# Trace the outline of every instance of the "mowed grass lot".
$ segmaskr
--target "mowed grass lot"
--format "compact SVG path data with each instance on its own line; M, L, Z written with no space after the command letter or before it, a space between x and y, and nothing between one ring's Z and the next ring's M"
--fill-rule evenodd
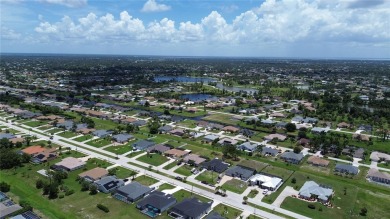
M218 177L218 173L216 173L212 171L205 171L201 173L196 177L195 178L195 179L200 181L204 181L210 184L216 184L217 179Z
M285 169L278 167L272 166L268 166L261 171L261 172L269 174L280 177L285 181L290 177L293 172L293 171Z
M173 185L167 183L163 183L165 184L160 185L158 189L157 188L158 191L169 190L175 188Z
M142 175L138 177L133 180L133 181L140 182L138 183L142 184L146 186L149 186L154 184L158 182L158 180L145 175Z
M23 124L31 127L36 127L48 124L48 122L46 121L30 121Z
M111 146L104 149L104 150L120 155L128 152L132 150L133 148L131 146L125 145L120 145L116 146Z
M38 128L38 129L43 131L46 130L53 128L54 127L50 125L47 125L43 126Z
M57 133L62 131L64 130L59 128L55 128L47 131L45 132L52 134Z
M165 156L158 154L146 154L138 158L137 159L137 160L154 166L158 166L168 161L168 157L167 159Z
M110 144L111 144L111 140L106 139L102 139L98 138L100 139L96 139L86 142L85 144L96 147L100 148L101 147L106 146Z
M138 173L134 171L120 166L114 167L115 169L115 174L118 178L123 179L127 178L133 175L137 174Z
M242 194L247 188L247 183L244 182L240 180L236 179L232 179L226 182L222 185L222 188L235 193Z
M91 135L86 135L78 137L74 139L72 139L72 140L80 142L83 142L93 138L93 136Z
M216 212L220 214L221 216L229 219L232 218L236 218L243 213L239 210L226 205L220 204L219 204L213 208L212 212Z
M208 202L212 200L205 197L199 195L183 189L182 189L178 191L174 193L173 192L173 196L177 199L177 203L178 203L187 198L194 197L198 198L199 200L203 202Z
M75 133L70 131L67 131L60 133L57 135L65 138L71 138L76 136L79 135Z
M190 176L192 175L191 170L194 167L192 167L188 165L182 165L182 166L175 170L174 172L180 174L184 176Z
M168 170L176 166L177 166L178 162L176 161L173 162L163 167L163 169Z

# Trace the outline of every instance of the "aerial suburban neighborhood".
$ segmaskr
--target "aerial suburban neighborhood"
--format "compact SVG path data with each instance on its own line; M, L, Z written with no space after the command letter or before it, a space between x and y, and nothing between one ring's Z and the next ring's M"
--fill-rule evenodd
M23 213L35 217L44 217L52 211L42 207L49 204L55 208L66 206L65 214L71 210L78 217L94 216L116 218L123 214L133 218L308 218L320 218L374 215L384 219L389 215L385 203L389 203L390 189L390 159L389 104L390 84L387 72L381 73L379 60L362 66L368 70L375 68L379 72L368 77L359 73L357 61L342 63L335 61L331 68L321 61L314 61L292 71L289 63L281 62L273 65L261 61L255 69L242 59L240 72L255 80L240 79L227 63L223 73L216 72L211 66L219 64L210 59L210 69L182 76L165 73L146 73L123 76L106 75L104 68L90 72L89 66L94 66L96 61L88 58L82 74L65 68L54 70L57 58L34 56L23 62L18 56L4 56L1 61L0 114L1 164L2 195L5 202L1 218ZM159 72L163 65L168 69L187 61L161 61L149 59L156 67L141 66L146 71ZM129 64L123 65L114 60L106 58L111 65L126 68L139 65L136 58L127 57ZM28 199L23 198L26 185L31 194ZM342 74L319 74L324 71L344 72ZM18 197L24 202L10 202ZM190 68L200 67L194 62ZM361 95L366 95L370 98L366 101ZM335 83L329 87L328 81ZM10 194L6 185L10 185Z

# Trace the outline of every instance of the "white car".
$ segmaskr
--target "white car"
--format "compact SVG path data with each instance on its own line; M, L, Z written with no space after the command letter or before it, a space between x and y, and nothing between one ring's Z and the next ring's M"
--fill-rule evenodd
M262 194L265 195L267 194L269 190L267 189L265 189Z

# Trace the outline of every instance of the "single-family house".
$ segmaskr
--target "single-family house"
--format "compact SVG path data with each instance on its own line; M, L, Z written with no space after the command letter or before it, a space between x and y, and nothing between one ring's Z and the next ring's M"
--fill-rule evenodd
M370 159L371 161L380 162L384 161L385 162L389 163L390 161L390 155L385 153L375 151L370 154Z
M222 160L215 158L213 160L206 162L204 162L200 165L205 169L219 173L221 173L225 171L228 168L229 164L225 163Z
M222 145L223 146L231 145L235 145L239 142L237 140L229 138L222 138L224 139L220 139L218 142L218 144Z
M114 132L107 130L97 130L92 132L93 135L98 137L100 138L104 138L112 134Z
M191 152L188 150L182 150L174 148L169 150L168 150L164 152L164 155L170 157L174 158L176 159L181 158L185 156Z
M382 172L375 168L371 168L368 173L367 175L367 179L371 181L378 182L376 183L390 184L390 174L386 172Z
M263 155L267 155L275 157L276 156L279 154L279 150L274 148L268 147L263 147L261 151L262 156Z
M318 166L327 167L329 165L329 161L313 155L314 156L310 156L307 161L310 164L314 166Z
M77 169L83 168L86 164L86 162L85 162L80 159L72 157L66 157L61 161L53 165L51 168L58 170L73 171Z
M113 135L112 138L115 142L122 143L122 144L127 142L132 139L134 139L134 136L126 133L120 133L122 134Z
M154 153L162 154L167 151L171 149L171 148L163 144L159 144L155 145L146 149L147 152Z
M239 132L240 129L236 127L232 126L226 126L222 128L222 131L228 132L235 133Z
M159 133L164 133L162 134L168 133L173 130L173 127L169 125L166 125L158 128Z
M132 182L132 183L119 187L114 195L115 198L126 203L132 203L144 197L152 191L153 191L153 189L149 187L143 185L137 182Z
M117 179L116 176L108 176L101 178L101 179L94 182L94 183L97 187L99 191L104 193L108 193L112 192L118 188L124 185L125 182L121 179Z
M196 166L198 166L202 163L206 161L206 159L196 154L189 154L183 158L183 161L188 164Z
M260 174L253 175L249 180L249 184L253 186L254 185L256 185L263 189L267 189L271 191L275 191L282 185L283 181L281 178L267 174L259 173Z
M208 143L212 143L215 139L219 139L219 136L218 135L210 134L205 136L204 135L203 140Z
M168 211L168 215L173 218L194 219L200 219L210 211L212 205L212 201L207 203L202 202L196 198L188 198L186 199L185 199L181 202L177 204L170 209Z
M170 134L174 135L179 136L179 137L184 135L184 133L185 133L183 129L177 128L179 129L174 129L169 132Z
M255 175L255 170L247 167L243 167L243 166L238 165L230 168L225 171L225 175L233 177L237 177L244 181L247 181L254 173Z
M226 219L226 218L221 216L218 212L212 212L204 219Z
M21 152L22 152L29 155L33 156L38 154L46 150L47 149L41 146L37 145L35 146L30 146L26 148L21 150Z
M105 168L97 167L92 169L81 173L78 175L79 177L91 182L93 182L97 180L99 180L104 177L108 175L108 171Z
M45 149L44 151L37 153L35 153L31 159L31 162L35 164L39 164L42 163L55 159L57 156L58 155L54 152L58 149L54 148L48 148L50 149Z
M12 139L16 137L16 136L10 133L0 133L0 139L6 138L7 139Z
M259 145L257 143L253 143L248 141L246 142L245 142L237 146L238 149L245 151L253 152L257 149Z
M338 163L335 168L335 172L344 173L354 175L358 174L359 170L358 167L354 166L350 164L346 164Z
M281 134L275 133L277 134L270 134L264 137L265 140L270 141L274 139L275 138L279 141L285 141L287 137L287 136Z
M146 150L146 149L155 145L155 142L147 140L142 140L138 141L132 144L133 149L136 150Z
M151 217L157 216L158 215L167 210L175 204L177 200L170 194L166 194L162 192L158 191L153 191L151 193L136 204L136 208L140 209L142 213L143 213Z
M294 164L299 164L302 159L303 159L304 155L301 153L297 154L293 152L285 152L281 154L281 159L282 159L286 162Z
M307 181L301 188L299 191L299 197L308 200L316 200L322 203L328 203L328 202L333 194L333 190L331 188L324 185L317 184L316 182L312 181Z
M330 130L327 128L315 127L311 129L311 131L313 134L317 134L326 133Z

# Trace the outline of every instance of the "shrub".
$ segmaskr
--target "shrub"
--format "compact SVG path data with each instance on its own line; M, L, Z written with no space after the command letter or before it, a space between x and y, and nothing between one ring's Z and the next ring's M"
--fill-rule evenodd
M296 178L292 178L291 183L295 184L296 182Z
M316 208L314 204L308 204L308 208L313 209L315 209Z
M65 196L68 196L73 194L74 192L73 188L72 190L69 190L65 192Z
M64 194L62 194L58 196L60 200L61 199L64 198Z
M11 186L5 182L0 182L0 191L3 192L9 192L10 190L10 188Z
M97 208L98 208L103 211L107 213L109 212L109 211L108 207L105 206L101 204L97 204Z

